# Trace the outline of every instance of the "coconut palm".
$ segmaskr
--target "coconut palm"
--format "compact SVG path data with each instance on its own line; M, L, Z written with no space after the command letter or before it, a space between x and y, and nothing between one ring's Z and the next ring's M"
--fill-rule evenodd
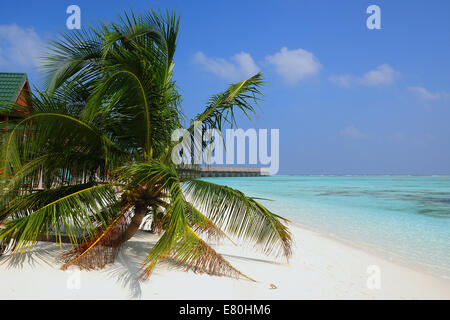
M132 238L145 218L152 217L152 229L162 234L145 259L142 276L148 278L157 263L169 258L188 269L217 275L244 276L211 247L206 241L230 236L248 241L268 254L281 254L288 258L291 253L291 235L285 224L287 220L271 212L256 199L232 188L193 178L180 178L182 170L171 162L171 152L176 143L171 140L172 132L183 125L184 117L180 108L181 100L173 78L174 58L180 19L172 13L163 14L152 12L142 15L124 14L117 22L95 26L87 30L64 34L50 45L43 67L47 75L47 91L34 94L32 108L15 117L1 147L1 162L4 170L1 188L0 245L15 254L23 252L42 240L71 243L71 249L61 255L63 269L73 265L86 269L101 268L114 260L123 243ZM221 128L226 123L235 123L235 114L240 112L249 117L254 114L262 82L261 73L232 85L226 90L210 98L205 109L190 122L188 128L192 133L194 121L201 121L203 128Z

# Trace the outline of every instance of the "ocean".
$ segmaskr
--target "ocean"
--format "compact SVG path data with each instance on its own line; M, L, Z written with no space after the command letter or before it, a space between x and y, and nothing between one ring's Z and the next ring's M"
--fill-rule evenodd
M394 261L406 264L448 279L450 278L450 177L382 176L272 176L263 177L202 178L208 181L238 189L250 196L272 199L272 201L260 200L263 204L273 212L290 219L295 223L331 237L350 242L354 245Z

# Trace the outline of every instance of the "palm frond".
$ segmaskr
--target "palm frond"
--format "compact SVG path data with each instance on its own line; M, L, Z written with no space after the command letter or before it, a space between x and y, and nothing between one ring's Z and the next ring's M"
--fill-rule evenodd
M250 120L252 115L256 115L256 110L252 103L257 105L261 95L260 88L263 83L262 74L258 73L246 80L233 84L224 92L214 95L209 99L208 104L205 110L194 118L192 122L197 121L202 122L203 129L208 129L212 128L222 130L223 124L228 123L232 125L236 124L235 112L239 110ZM192 129L194 124L189 128Z
M216 129L221 132L226 123L232 127L236 125L236 115L240 112L249 119L257 115L256 107L261 96L260 88L263 83L262 74L258 73L246 80L233 84L224 92L211 96L204 111L196 116L191 120L191 124L187 130L190 134L190 139L184 139L178 142L184 150L195 150L195 154L199 154L208 147L202 136L205 131L209 129ZM201 130L198 135L196 130Z
M169 258L176 262L187 270L191 269L195 272L200 272L215 275L224 275L238 278L243 277L253 280L235 268L225 259L201 239L189 225L186 215L187 207L179 184L174 183L171 188L170 192L172 201L167 209L167 213L170 217L169 225L159 240L148 255L145 261L144 270L141 276L146 279L150 276L158 262L161 262Z
M191 226L194 232L198 233L198 232L207 234L207 240L220 240L226 238L234 243L221 229L214 224L214 222L197 209L190 203L186 202L186 214L189 225Z
M106 228L103 226L98 227L94 236L90 239L80 244L76 247L67 252L62 255L61 259L65 264L60 268L65 271L69 266L74 265L78 266L80 269L89 270L102 269L109 263L113 263L123 242L122 239L120 239L128 225L128 221L126 214L132 205L127 205L121 212Z
M178 237L183 234L187 226L187 222L185 212L185 205L180 187L175 182L170 188L171 202L166 211L166 213L170 218L167 228L163 234L145 259L145 268L142 277L147 278L151 275L157 263L165 260L169 254Z
M184 234L177 240L171 249L169 257L186 270L192 270L197 273L205 273L218 276L227 276L237 278L242 277L252 281L255 281L234 267L203 240L189 227L186 227Z
M101 70L98 62L102 55L102 50L101 27L89 28L81 30L75 30L62 34L59 40L51 41L48 48L48 53L42 57L43 64L42 67L47 76L46 81L47 87L49 92L53 92L62 86L65 82L75 80L81 83L87 84L98 76Z
M50 110L45 112L35 112L19 122L5 137L5 143L0 146L0 153L4 179L9 179L25 168L31 168L30 163L34 163L40 159L42 167L49 173L54 172L66 172L76 178L96 172L98 168L105 167L102 171L96 173L105 173L118 162L129 156L104 134L90 124L85 122L78 118L63 111ZM73 169L76 161L78 161L77 167L82 169L77 171ZM44 156L47 155L53 155L53 157Z
M148 184L154 185L157 181L161 182L161 188L168 189L172 186L171 185L179 180L175 169L156 160L152 162L143 162L131 163L125 166L119 168L115 171L119 176L119 180L127 183L128 188L135 188L141 185Z
M92 236L96 228L100 225L106 225L110 220L111 213L102 209L117 202L117 198L110 184L101 185L83 184L85 185L72 186L38 191L18 197L2 210L3 227L0 231L0 244L7 244L14 243L13 252L22 252L28 249L41 239L52 235L56 236L57 241L61 242L62 235L66 233L73 244L78 244L80 239L85 239Z
M207 217L226 233L249 241L261 247L266 254L274 253L277 255L281 253L288 259L291 254L292 238L288 229L284 224L287 220L271 212L255 200L246 196L240 191L224 186L201 180L189 180L183 183L183 191L188 201L201 211L206 213Z

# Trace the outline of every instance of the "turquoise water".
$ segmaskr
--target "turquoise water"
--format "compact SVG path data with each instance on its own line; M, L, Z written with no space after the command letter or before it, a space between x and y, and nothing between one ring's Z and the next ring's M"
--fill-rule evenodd
M390 176L364 177L320 176L275 176L271 177L207 178L204 179L239 189L248 195L271 199L275 201L262 201L269 209L298 223L323 233L350 241L371 251L401 262L405 262L443 277L450 278L450 177L394 177Z

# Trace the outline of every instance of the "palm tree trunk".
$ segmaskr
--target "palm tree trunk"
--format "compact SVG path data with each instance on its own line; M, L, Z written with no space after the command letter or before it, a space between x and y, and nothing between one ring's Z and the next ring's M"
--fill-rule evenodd
M125 242L132 238L138 230L147 212L146 207L147 206L140 205L136 205L134 211L134 216L133 216L129 225L121 237L120 237L122 241L120 242Z

